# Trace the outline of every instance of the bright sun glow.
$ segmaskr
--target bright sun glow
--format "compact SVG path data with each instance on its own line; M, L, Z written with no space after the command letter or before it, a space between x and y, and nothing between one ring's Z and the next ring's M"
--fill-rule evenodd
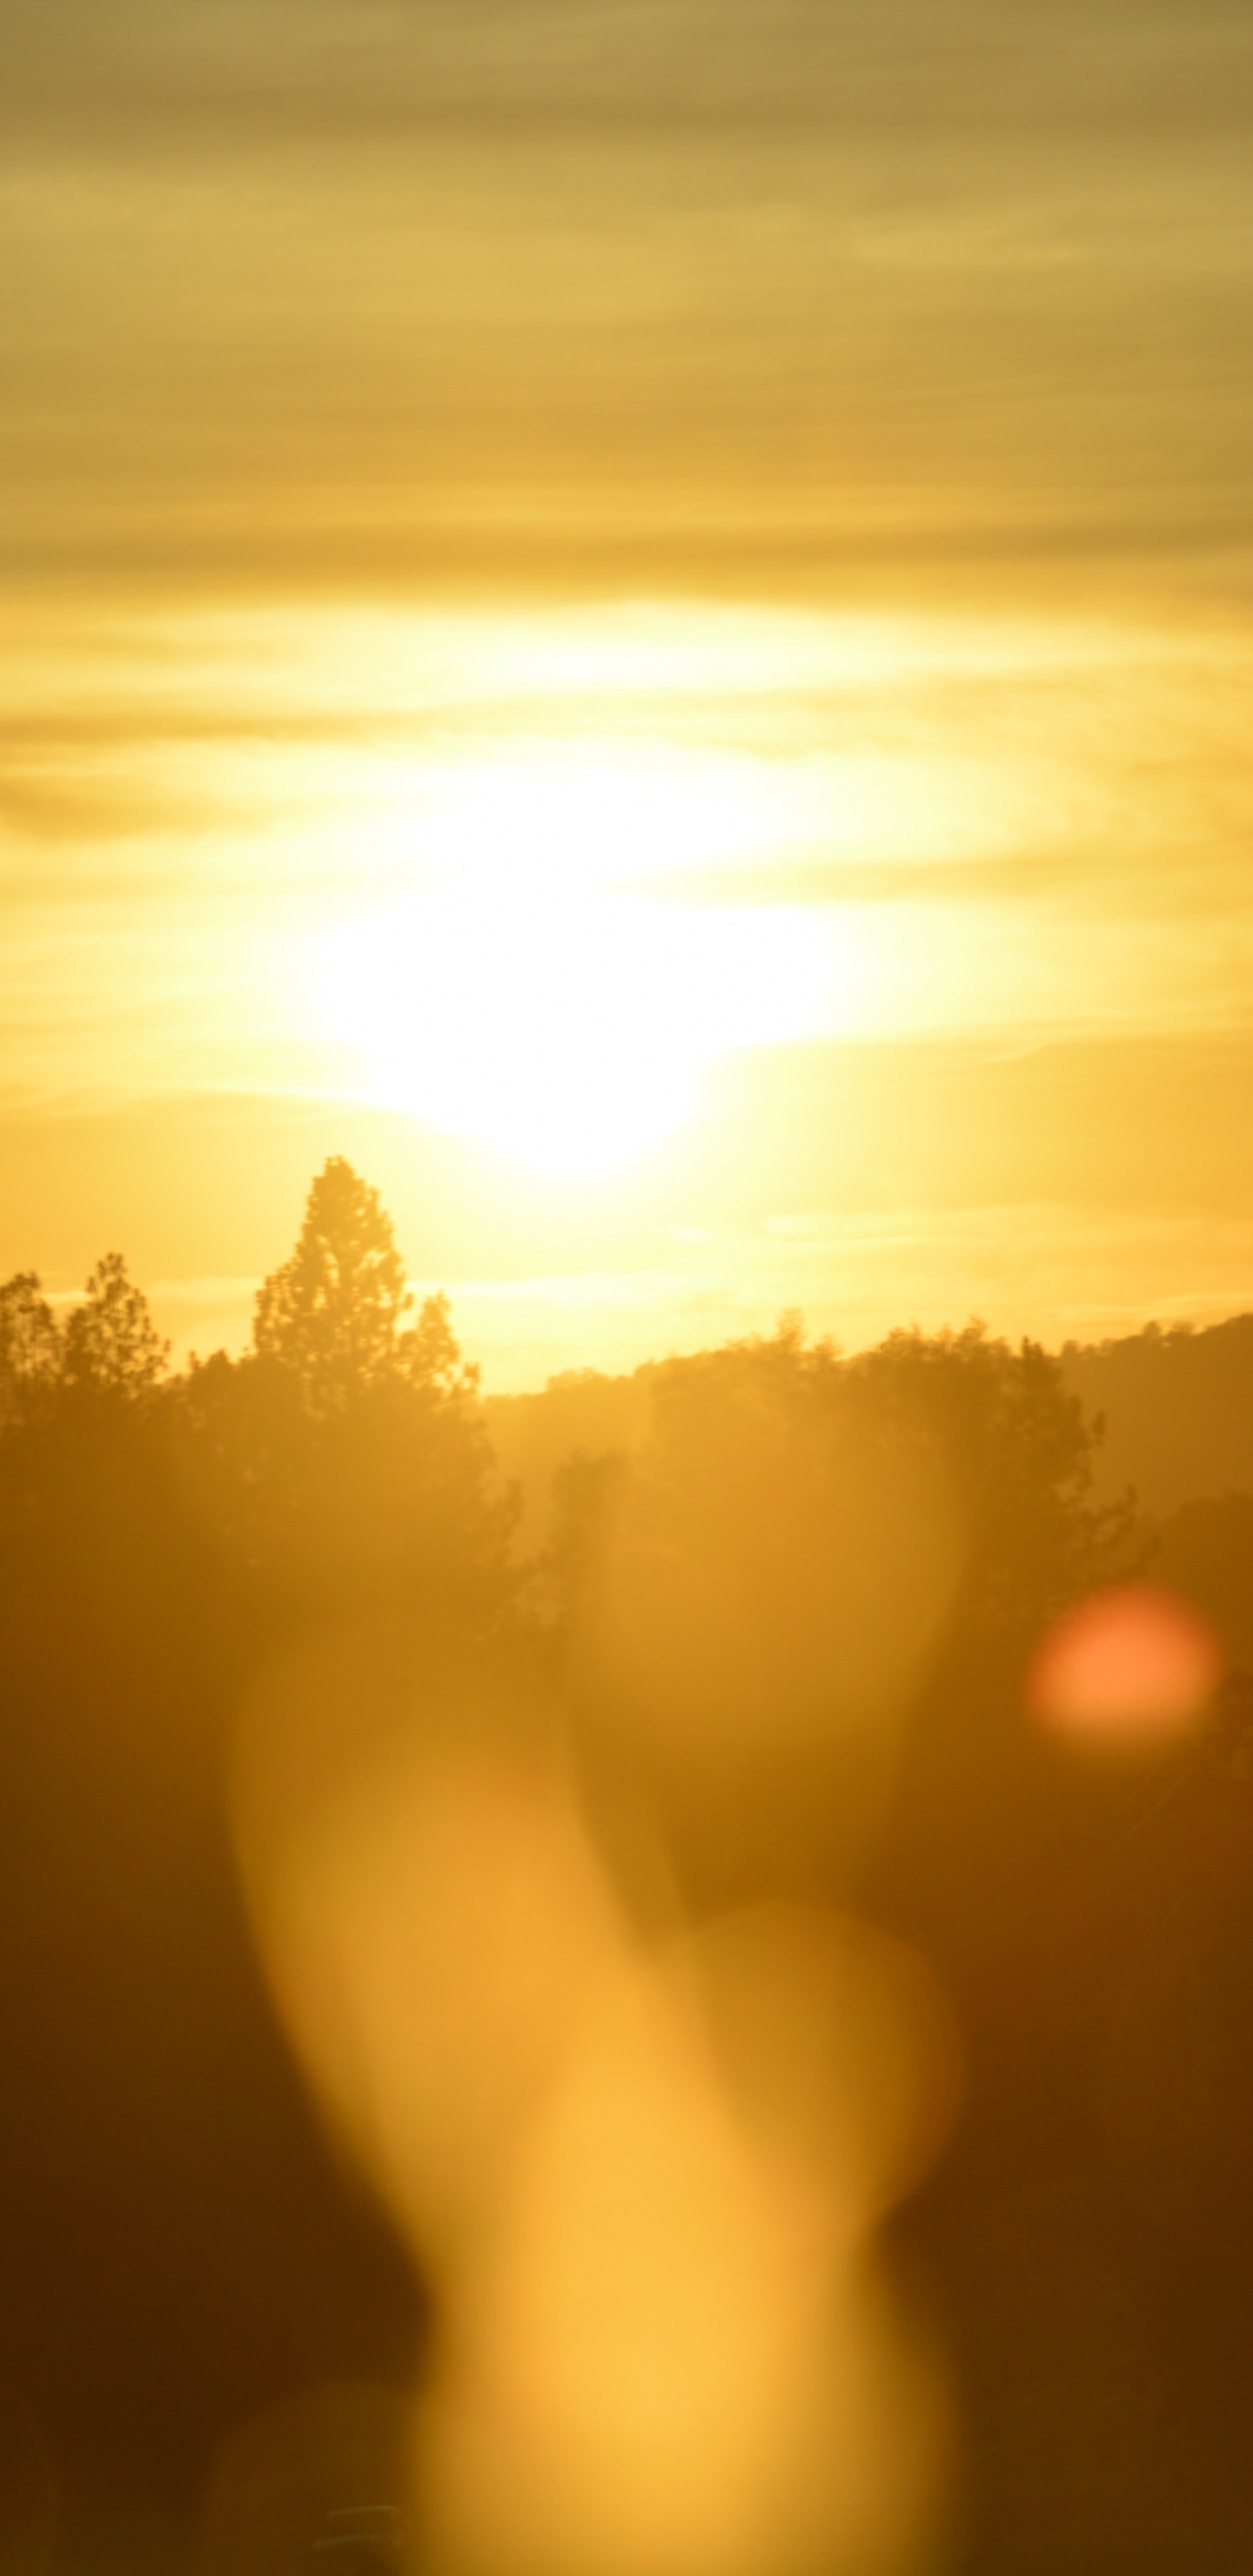
M643 1153L684 1119L704 1066L724 1048L807 1034L828 1016L830 971L801 914L784 906L721 907L656 893L655 881L717 862L750 861L796 838L803 815L803 782L774 764L704 755L611 754L582 745L450 772L428 787L413 830L415 890L318 936L309 962L320 1023L353 1054L370 1095L412 1110L439 1128L474 1135L533 1168L559 1175L596 1174Z

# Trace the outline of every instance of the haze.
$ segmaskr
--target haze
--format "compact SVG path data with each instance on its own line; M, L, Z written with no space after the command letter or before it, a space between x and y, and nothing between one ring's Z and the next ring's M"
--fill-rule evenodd
M443 1284L490 1388L524 1387L573 1362L620 1366L766 1324L786 1305L856 1346L905 1317L1088 1339L1160 1316L1214 1320L1253 1295L1243 1143L1253 1083L1247 1021L1249 233L1244 144L1253 62L1246 11L1234 5L879 7L687 0L621 7L341 4L94 8L4 9L4 744L4 1257L70 1293L105 1240L122 1242L177 1350L245 1339L255 1285L284 1251L316 1165L343 1151L380 1183L420 1284Z
M1242 2576L1253 2564L1253 1920L1252 531L1253 11L1236 0L0 0L0 1711L0 2576Z

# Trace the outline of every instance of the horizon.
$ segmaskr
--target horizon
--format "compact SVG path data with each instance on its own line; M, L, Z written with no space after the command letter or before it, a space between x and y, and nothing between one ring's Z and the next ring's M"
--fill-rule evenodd
M406 1288L415 1306L431 1295L446 1296L463 1355L478 1371L484 1400L543 1392L561 1378L594 1375L616 1377L733 1342L766 1337L794 1318L807 1341L827 1340L849 1358L874 1348L900 1328L938 1336L977 1324L998 1341L1032 1341L1055 1356L1102 1349L1149 1334L1202 1334L1253 1312L1253 1296L1234 1304L1220 1292L1208 1301L1192 1299L1185 1313L1165 1298L1152 1313L1078 1309L1057 1315L1051 1336L1014 1312L946 1311L941 1287L923 1303L891 1313L844 1303L818 1313L787 1298L796 1274L780 1268L773 1305L767 1291L743 1300L739 1310L686 1284L686 1314L674 1279L564 1278L494 1281L419 1274L405 1269ZM135 1276L177 1373L219 1351L236 1360L252 1346L254 1311L265 1276L214 1275L173 1281ZM86 1277L68 1285L18 1257L14 1271L35 1271L50 1308L69 1313L86 1295ZM907 1213L892 1227L869 1225L870 1250L912 1239ZM588 1353L577 1348L580 1323L590 1312L592 1343ZM979 1211L987 1233L1003 1222L1003 1210ZM669 1324L670 1340L648 1340L658 1321ZM850 1225L843 1249L866 1252ZM127 1248L112 1237L95 1254ZM1055 1211L1031 1211L1043 1228ZM508 1383L492 1372L512 1364ZM519 1341L518 1308L526 1341Z

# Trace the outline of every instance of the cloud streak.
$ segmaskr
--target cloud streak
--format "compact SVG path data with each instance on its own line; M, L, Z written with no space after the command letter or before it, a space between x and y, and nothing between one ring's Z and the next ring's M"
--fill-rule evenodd
M199 138L276 140L289 133L420 131L443 122L496 129L501 120L649 127L812 125L861 137L913 123L963 139L980 132L990 111L1033 137L1061 124L1079 134L1158 132L1176 142L1235 129L1251 100L1247 16L1238 0L1049 0L1005 10L993 0L970 0L939 13L927 0L887 0L871 14L851 0L566 0L415 0L195 0L173 13L154 0L123 0L106 14L86 0L47 0L38 14L14 0L0 13L6 53L5 115L31 145L48 138L185 148Z
M599 586L800 591L1028 570L1038 584L1107 564L1213 564L1249 545L1253 367L1240 356L1251 279L1244 154L1253 96L1253 27L1236 0L935 8L894 0L873 11L839 0L632 0L630 7L380 0L192 0L181 9L52 0L0 10L7 73L0 122L10 173L0 218L5 400L0 459L15 504L0 554L20 579L292 589Z

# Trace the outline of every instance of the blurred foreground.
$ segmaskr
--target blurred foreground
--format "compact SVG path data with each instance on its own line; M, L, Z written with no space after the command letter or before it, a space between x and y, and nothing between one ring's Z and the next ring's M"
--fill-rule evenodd
M1243 2430L1253 2383L1253 2236L1244 2187L1253 2123L1242 2041L1253 1984L1250 1708L1237 1606L1253 1573L1253 1504L1153 1531L1131 1503L1094 1501L1095 1434L1052 1359L981 1335L901 1335L847 1362L798 1329L655 1368L629 1437L558 1456L550 1513L527 1535L440 1300L411 1315L387 1217L343 1162L317 1180L297 1250L260 1296L254 1350L170 1377L141 1297L111 1258L63 1324L24 1275L0 1290L4 1871L0 1886L0 1998L10 2083L0 2173L6 2300L0 2368L0 2553L5 2568L348 2575L401 2560L458 2576L919 2576L926 2570L1235 2570L1253 2549Z

